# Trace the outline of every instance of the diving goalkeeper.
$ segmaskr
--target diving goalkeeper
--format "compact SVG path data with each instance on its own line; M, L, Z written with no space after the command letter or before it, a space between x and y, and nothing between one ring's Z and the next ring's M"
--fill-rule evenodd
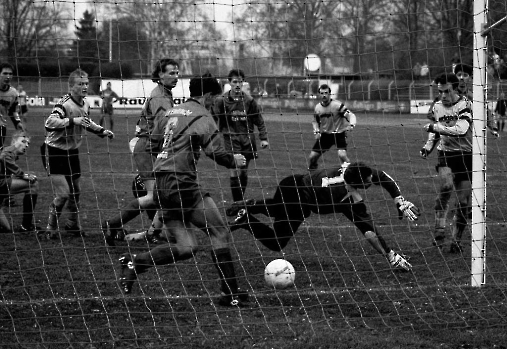
M417 220L420 213L418 208L412 203L404 199L396 182L387 173L372 168L361 162L351 164L345 163L340 167L316 170L304 175L292 175L281 180L272 199L266 199L259 201L251 199L234 203L230 210L230 215L237 215L234 221L230 223L231 232L240 228L248 229L264 246L273 251L281 251L288 243L305 219L313 213L320 214L343 213L361 231L374 249L386 257L392 267L410 271L412 267L406 258L392 250L380 234L368 210L358 189L367 189L373 184L382 186L391 196L396 204L400 220L403 216L412 221ZM275 219L272 228L255 218L254 214L262 214Z

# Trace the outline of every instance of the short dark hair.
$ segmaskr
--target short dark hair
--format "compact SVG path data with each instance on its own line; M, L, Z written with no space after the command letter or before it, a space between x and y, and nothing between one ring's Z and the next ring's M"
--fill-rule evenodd
M438 76L435 80L435 84L452 84L453 89L455 90L458 88L459 84L459 80L455 74L447 73L442 73L442 74Z
M231 71L230 69L228 76L228 80L231 81L233 76L237 76L243 78L241 79L245 79L245 75L243 71L244 70L238 69L232 69Z
M164 72L167 65L173 65L178 67L179 70L179 63L173 59L168 58L164 58L157 61L157 62L154 69L152 73L152 81L158 83L160 80L159 74L160 72Z
M344 173L344 179L346 183L351 185L358 184L363 184L365 179L372 175L373 171L369 166L362 162L356 162L349 165L346 169Z
M318 91L320 92L320 90L328 90L329 93L331 93L331 87L330 89L329 85L325 84L321 84L319 87Z
M459 72L463 72L469 74L471 77L473 74L473 67L467 64L459 63L461 64L457 64L454 69L454 74L456 74Z
M5 68L11 69L14 73L14 68L10 63L6 62L2 62L1 64L0 62L0 72Z
M203 74L204 75L192 78L190 81L189 87L190 93L190 97L197 97L205 95L206 93L210 93L213 95L217 95L222 93L222 88L220 84L216 78L210 73Z

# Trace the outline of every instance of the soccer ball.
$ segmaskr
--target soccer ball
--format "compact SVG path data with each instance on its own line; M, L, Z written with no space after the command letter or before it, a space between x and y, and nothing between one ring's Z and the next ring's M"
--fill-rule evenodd
M266 283L270 286L276 289L284 289L293 285L295 280L295 272L294 268L291 263L283 259L277 259L272 261L266 266L264 275Z

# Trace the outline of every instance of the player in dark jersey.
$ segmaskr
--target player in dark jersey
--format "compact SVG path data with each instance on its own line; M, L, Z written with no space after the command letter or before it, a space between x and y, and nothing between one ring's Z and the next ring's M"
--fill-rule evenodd
M372 168L363 163L359 162L351 164L345 163L340 167L328 169L313 170L306 174L289 176L280 181L273 198L261 200L249 200L235 203L231 208L230 213L239 215L229 224L232 231L241 228L247 229L263 244L272 251L281 251L288 243L299 227L312 213L323 214L342 213L362 232L370 244L380 253L386 257L391 266L410 271L412 266L403 256L393 251L380 234L366 206L358 189L367 189L373 184L382 186L394 200L399 211L400 219L404 216L412 221L418 219L419 209L410 202L404 199L396 182L387 173ZM259 221L253 214L263 214L274 219L273 228Z
M229 72L228 77L231 89L223 95L217 99L213 108L213 113L219 129L223 136L225 148L233 154L243 154L247 160L247 164L244 168L231 170L230 175L230 184L233 201L237 201L242 200L248 183L248 168L250 161L258 157L254 127L258 128L261 149L269 146L265 124L256 101L249 95L245 93L242 89L245 78L244 72L240 69L234 69Z
M154 165L156 182L154 192L155 199L164 211L163 219L164 227L163 232L169 242L164 245L159 245L150 251L134 255L124 254L120 259L122 267L121 285L124 293L130 293L138 274L144 272L151 267L173 263L193 257L197 250L197 239L192 229L188 229L191 224L197 227L209 236L212 248L212 257L219 274L223 295L220 299L220 304L234 306L241 305L249 295L239 290L229 245L230 233L226 226L214 201L206 191L202 190L197 181L197 163L201 149L218 164L230 168L245 166L246 160L243 155L230 153L223 148L216 124L208 110L221 91L221 85L210 74L203 77L193 78L190 82L190 98L184 103L167 111L164 118L157 118L148 145L149 151L158 155Z
M24 172L16 163L17 158L21 155L25 154L30 144L30 139L28 135L22 131L18 131L12 135L11 141L11 145L3 147L0 153L0 200L4 197L11 194L24 193L23 204L23 212L22 225L16 230L19 232L32 232L37 233L38 229L35 224L34 219L34 209L37 201L38 183L36 176L32 174ZM0 228L5 232L11 232L9 221L0 207Z
M81 69L77 69L69 75L68 82L70 93L62 97L55 105L45 123L46 137L41 149L43 164L49 174L55 197L49 208L49 216L45 234L47 238L58 238L57 233L59 229L58 221L65 206L69 209L69 215L65 227L65 231L81 236L85 236L79 221L80 180L81 172L79 150L85 130L102 137L114 138L114 134L93 122L89 116L90 105L86 99L88 92L89 81L88 74Z
M115 246L115 239L123 236L124 231L121 227L136 217L145 209L149 217L152 221L151 227L143 234L149 243L155 244L159 242L157 236L160 232L161 222L156 213L156 205L153 196L153 190L155 182L153 170L153 165L155 160L154 156L147 151L147 144L155 123L157 119L163 117L166 111L172 108L174 105L172 94L172 90L176 85L179 79L179 65L175 60L166 58L158 61L152 75L152 81L157 83L157 86L152 90L143 107L140 118L136 126L136 137L130 141L134 161L141 179L145 184L148 194L130 201L116 216L102 222L102 229L106 238L106 243L110 246Z
M322 84L319 88L319 93L322 100L315 106L314 115L314 119L312 123L314 135L316 140L309 156L309 162L308 169L313 170L318 168L318 161L322 154L330 149L334 145L337 147L340 163L350 162L346 152L347 144L346 140L348 132L354 129L357 123L355 114L350 111L341 101L331 99L331 88L326 84Z
M504 92L502 92L496 104L494 112L495 112L496 116L499 121L499 129L502 133L504 131L505 123L505 119L507 116L507 100Z
M103 127L106 117L109 118L110 130L113 131L114 122L113 117L114 110L113 105L113 101L120 98L115 91L112 90L111 86L111 82L108 82L105 89L100 92L100 95L102 99L101 116L99 121L99 125Z

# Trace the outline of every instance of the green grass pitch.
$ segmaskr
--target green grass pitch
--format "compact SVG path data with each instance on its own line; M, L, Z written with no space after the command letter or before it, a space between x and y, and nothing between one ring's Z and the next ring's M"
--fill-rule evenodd
M507 167L503 153L507 145L507 137L489 138L487 169L488 203L487 284L479 289L470 287L470 231L465 234L465 254L457 255L441 252L431 245L434 200L438 184L434 167L436 159L433 153L427 161L419 158L418 152L425 139L424 117L404 114L358 114L358 125L348 138L351 161L364 161L387 172L398 182L405 197L422 209L422 215L416 225L398 218L394 202L381 187L372 187L363 194L382 234L393 249L409 256L414 268L413 273L393 272L384 258L376 253L349 221L340 215L311 216L282 254L268 251L243 230L234 233L232 245L241 286L251 292L250 306L241 310L214 306L219 287L217 274L211 262L209 241L204 234L198 233L201 246L194 259L152 269L141 275L131 295L124 296L118 285L118 257L125 252L141 252L150 248L144 242L118 243L119 247L107 249L100 231L100 221L115 214L117 209L132 199L131 182L135 174L128 147L139 112L115 111L115 139L110 141L88 134L80 150L82 169L81 221L89 237L75 238L63 235L58 240L40 241L34 236L18 233L0 236L0 348L330 348L498 348L506 346L507 242L505 235L505 213L507 190L504 184ZM272 113L264 113L269 133L270 150L259 150L259 157L250 167L247 197L271 196L278 181L292 173L304 173L314 140L311 130L311 113ZM52 199L51 185L42 167L39 150L44 134L44 117L49 111L32 109L28 126L32 138L29 153L18 161L22 167L38 175L41 187L36 216L45 224L49 204ZM200 182L222 209L230 203L229 172L202 156L198 165ZM273 291L263 281L263 267L273 259L285 257L296 269L295 287L284 291ZM143 215L126 226L131 232L148 227ZM337 156L334 148L321 158L320 166L332 165ZM20 223L21 207L3 210L10 213L14 227Z

